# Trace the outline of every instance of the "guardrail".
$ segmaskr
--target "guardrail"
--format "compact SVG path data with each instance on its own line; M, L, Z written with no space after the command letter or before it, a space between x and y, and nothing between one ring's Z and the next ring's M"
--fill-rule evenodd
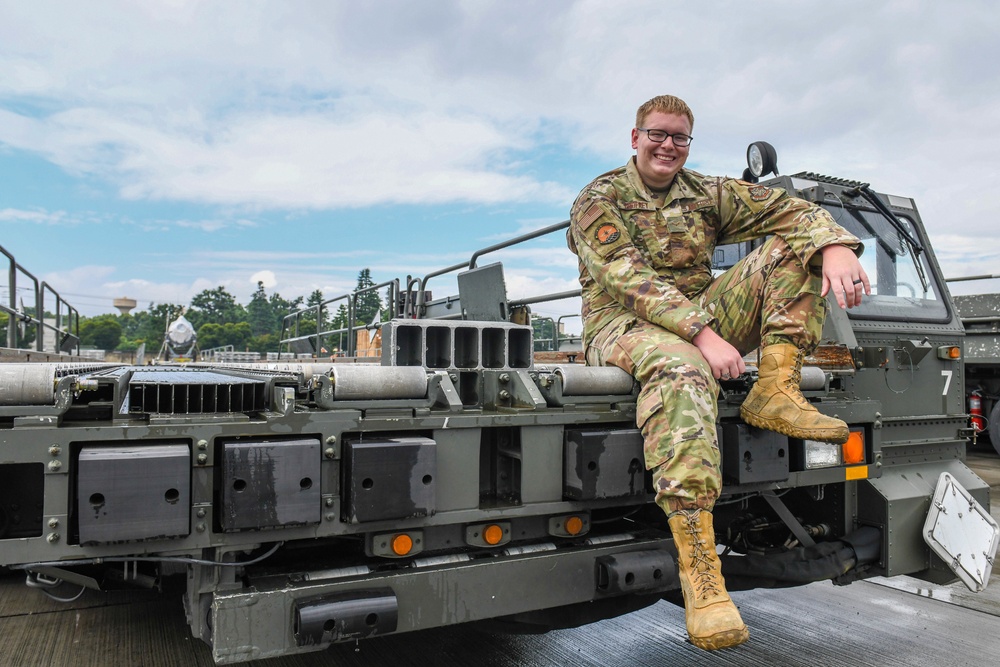
M356 308L359 297L370 291L391 287L390 308L396 318L411 319L431 318L436 320L463 319L462 308L448 312L459 300L458 296L450 296L428 301L427 285L430 279L465 269L476 269L478 260L484 255L556 232L567 229L571 223L566 220L475 251L468 261L455 264L419 277L407 276L405 292L400 293L400 280L394 280L330 299L318 304L287 315L283 320L281 336L281 348L300 353L310 353L316 356L329 356L334 347L347 356L354 356L357 351L356 331L379 328L381 323L356 324ZM508 310L534 304L580 297L581 291L577 289L508 301ZM329 319L329 305L342 301L347 305L347 324L341 326L316 332L302 332L303 328L319 327ZM550 350L559 350L564 343L579 343L579 335L563 335L558 332L563 319L580 315L571 314L558 317L560 322L551 325L555 335L549 339L541 339ZM338 341L324 350L323 342L334 338Z
M338 354L355 357L357 350L356 332L378 328L379 320L369 323L357 323L358 300L366 294L388 288L389 292L390 307L399 302L400 282L397 278L343 295L337 296L310 307L292 313L283 317L280 344L287 350L297 354L309 354L317 357L333 355L335 347ZM338 316L330 316L330 305L344 301L347 321L340 326L329 329L324 328L326 322ZM338 341L336 346L331 343L334 338ZM303 331L314 327L316 331Z
M79 312L69 304L47 282L41 281L21 265L10 252L0 245L0 252L8 261L8 272L7 299L0 302L0 320L3 314L7 315L6 347L14 349L33 349L39 352L62 353L79 352ZM52 298L54 311L50 313L46 311L46 297ZM30 305L25 305L23 297L19 298L19 290L28 294ZM21 280L28 282L31 287L18 287ZM45 321L49 313L55 323Z

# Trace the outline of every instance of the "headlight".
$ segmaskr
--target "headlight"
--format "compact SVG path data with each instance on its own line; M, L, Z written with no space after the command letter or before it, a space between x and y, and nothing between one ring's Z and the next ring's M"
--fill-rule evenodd
M812 469L839 466L857 466L866 463L866 447L863 429L850 430L849 439L842 445L812 440L803 440L805 465L805 469Z
M836 444L811 440L804 440L805 456L805 465L806 469L811 469L837 466L841 465L841 446Z
M769 143L762 141L751 143L747 150L748 173L757 179L764 175L772 173L778 175L776 153L775 149Z

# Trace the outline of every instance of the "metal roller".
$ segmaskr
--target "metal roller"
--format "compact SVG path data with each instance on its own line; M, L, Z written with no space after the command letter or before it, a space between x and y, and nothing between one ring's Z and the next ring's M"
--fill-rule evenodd
M267 370L290 373L300 373L305 381L311 380L314 375L328 375L335 365L332 363L268 363L264 364L249 365L250 368L263 368Z
M41 363L11 363L9 364L0 364L0 405L51 405L55 403L55 382L57 366L53 364Z
M814 366L803 366L801 372L800 389L804 391L821 390L826 387L826 374L821 368Z
M428 376L423 367L382 366L362 364L334 364L330 375L333 379L334 399L339 400L383 399L413 399L424 398L427 394Z
M623 370L614 366L596 367L577 365L560 365L555 367L554 372L562 378L563 386L562 394L567 396L578 395L583 396L590 395L625 395L631 393L634 383L633 377Z
M803 366L801 369L801 374L799 386L802 391L811 391L822 390L826 388L826 373L820 367L814 366ZM752 365L747 367L747 371L757 372L757 367Z

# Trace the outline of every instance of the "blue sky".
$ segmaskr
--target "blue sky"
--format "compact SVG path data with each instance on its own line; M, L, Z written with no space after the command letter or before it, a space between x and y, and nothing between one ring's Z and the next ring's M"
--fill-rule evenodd
M0 244L38 279L47 281L84 315L112 312L111 299L128 295L140 303L187 303L197 292L222 285L245 304L259 281L288 299L320 289L329 298L351 290L359 270L368 266L377 282L416 275L467 260L473 251L515 234L563 220L576 193L594 176L627 161L635 107L653 95L672 92L686 99L697 116L689 167L711 174L740 175L747 143L763 138L776 146L783 173L807 170L870 182L875 189L915 198L948 276L1000 272L999 226L991 193L998 175L1000 108L1000 12L991 1L823 2L521 1L267 1L229 3L186 0L63 2L0 0ZM575 263L557 234L516 253L502 253L511 297L575 288ZM578 303L567 301L535 308L552 316L578 311ZM444 277L428 284L439 294L453 289ZM954 283L955 292L1000 285Z

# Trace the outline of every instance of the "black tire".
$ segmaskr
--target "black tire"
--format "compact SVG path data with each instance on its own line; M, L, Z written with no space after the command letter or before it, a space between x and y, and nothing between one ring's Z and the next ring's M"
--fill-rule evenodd
M987 432L994 449L1000 454L1000 400L995 401L988 417Z

